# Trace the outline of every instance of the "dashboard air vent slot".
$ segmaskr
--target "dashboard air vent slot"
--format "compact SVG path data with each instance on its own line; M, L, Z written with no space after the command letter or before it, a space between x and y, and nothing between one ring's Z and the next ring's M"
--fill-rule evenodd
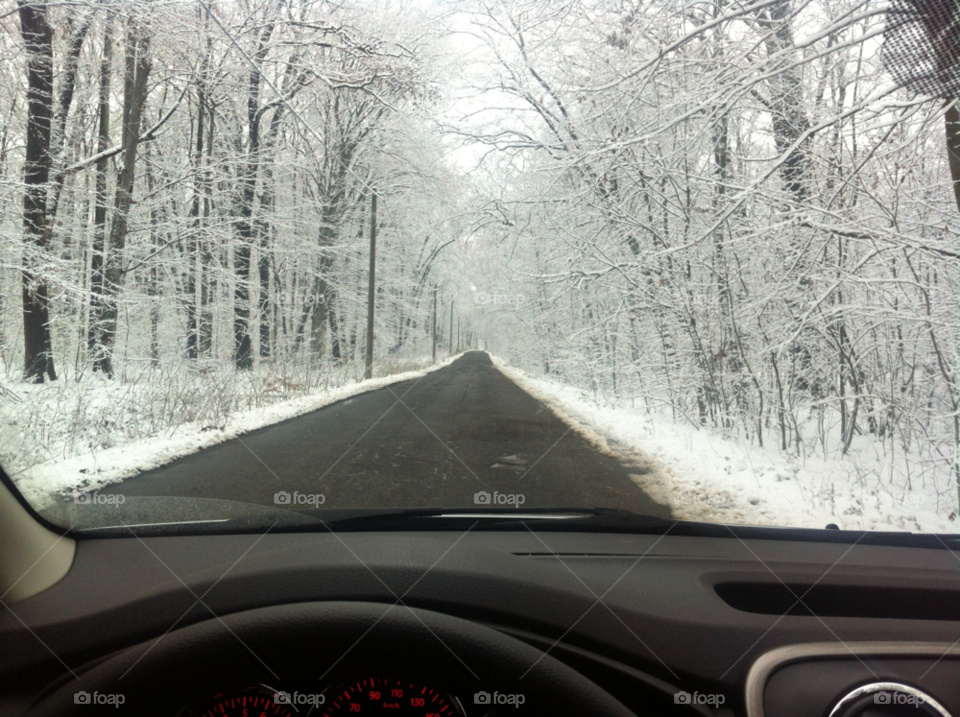
M742 611L753 613L798 616L842 617L960 621L960 591L873 585L833 585L785 584L766 582L726 582L715 585L716 593L730 606ZM802 604L796 600L802 598Z

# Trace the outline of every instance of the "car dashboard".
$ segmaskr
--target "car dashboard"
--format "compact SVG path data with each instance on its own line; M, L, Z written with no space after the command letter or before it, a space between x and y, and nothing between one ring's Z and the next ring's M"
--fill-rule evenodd
M831 542L650 535L537 531L535 525L525 531L295 533L81 539L67 577L44 592L10 606L0 618L0 715L47 715L58 698L103 709L104 714L154 714L175 717L313 714L475 715L556 714L584 695L564 695L568 684L582 677L622 706L623 714L716 717L885 717L889 715L960 717L960 563L954 550ZM139 679L156 696L138 704L127 689ZM115 692L83 689L105 675L113 668ZM544 654L564 669L537 684L535 675L546 663ZM167 650L169 674L147 666ZM495 659L493 634L509 647ZM617 713L598 701L594 714Z

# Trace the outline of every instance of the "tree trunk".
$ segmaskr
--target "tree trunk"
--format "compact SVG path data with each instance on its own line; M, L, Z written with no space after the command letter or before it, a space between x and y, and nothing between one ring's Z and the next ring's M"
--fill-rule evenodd
M253 363L251 338L249 330L250 318L250 297L249 286L250 280L252 231L250 217L252 210L252 190L248 199L246 189L243 190L243 208L238 224L238 238L240 242L235 252L234 259L235 280L234 301L234 362L237 369L250 369ZM248 181L252 184L255 180L251 177Z
M948 160L956 203L960 211L960 99L956 99L948 108L945 117L945 129L948 154ZM956 407L960 401L960 393L953 372L944 372L952 391L953 395L954 414L953 419L955 452L954 463L954 477L957 487L958 500L960 500L960 418L956 414Z
M39 383L47 379L56 380L49 323L48 286L40 265L49 243L49 227L46 220L47 184L49 178L51 129L53 94L53 64L52 31L47 22L46 9L20 1L19 16L27 58L27 104L28 120L23 175L25 189L23 203L24 256L22 274L22 297L24 328L24 372L26 380Z
M151 362L155 367L160 365L160 343L159 330L161 318L161 270L155 263L149 270L149 283L147 289L147 293L150 298L150 356ZM150 246L158 250L160 243L157 230L158 220L158 214L155 207L150 210ZM153 193L155 186L154 178L150 169L149 144L148 146L146 174L148 192Z
M948 106L945 117L945 128L949 165L956 204L960 211L960 98Z
M766 30L765 44L768 60L780 70L771 79L771 109L774 140L777 153L786 156L779 170L787 190L800 205L807 200L809 193L808 185L811 161L808 153L809 139L800 141L810 128L810 122L805 112L803 101L803 85L800 66L796 61L796 50L790 19L793 12L791 0L780 0L767 10L761 18L761 24ZM794 147L799 140L800 146Z
M69 42L66 54L60 89L56 105L51 136L51 145L50 154L55 166L47 208L48 220L52 222L56 216L65 177L63 152L66 138L66 124L75 91L79 56L93 16L91 12L77 24L74 14L69 16L68 23Z
M774 143L778 156L783 157L779 170L787 193L799 211L809 201L811 176L810 137L803 139L811 127L804 104L801 68L796 59L797 52L792 31L791 18L794 12L792 0L779 0L761 13L760 24L767 32L764 42L771 67L779 70L770 80L770 105ZM798 389L818 398L823 394L819 381L813 374L813 356L808 344L810 332L802 327L798 338L788 348L795 360L794 382ZM792 244L795 260L794 270L798 278L798 286L805 290L812 286L811 258L799 238L795 234ZM785 301L792 315L801 315L797 299L788 295Z
M106 218L106 175L108 158L103 157L96 162L95 197L93 240L91 251L91 268L89 314L87 343L89 356L98 370L103 370L101 353L104 340L100 319L104 310L104 279L103 272ZM109 140L111 75L112 55L112 23L108 17L105 24L103 40L103 52L101 60L99 94L98 99L99 119L97 153L101 154L108 148Z
M198 352L200 356L209 357L212 352L213 326L212 301L213 296L211 269L213 262L213 255L210 239L204 236L199 239L201 250L199 275L200 289L200 308L198 318ZM206 142L207 160L203 175L203 226L209 226L209 218L212 208L210 169L213 159L213 149L215 125L212 106L208 122L208 134Z
M115 343L118 315L118 300L123 278L122 266L128 225L128 217L131 204L140 127L147 94L147 81L151 67L148 57L149 39L141 26L135 25L127 32L125 66L123 120L123 159L115 193L114 214L104 262L104 302L101 319L103 344L100 348L99 369L112 378L114 372L112 353Z
M259 356L265 358L271 356L272 352L271 331L271 320L270 279L271 271L270 252L271 226L266 221L258 223L259 242L258 247L258 273L259 285L258 308L259 330ZM267 187L261 199L261 205L266 211L270 211L274 205L272 187ZM264 182L268 184L273 180L268 172Z
M199 334L197 300L197 281L199 270L199 234L201 230L201 208L203 189L201 164L203 160L205 108L206 100L202 82L198 90L198 104L194 161L194 171L195 175L190 213L192 220L192 233L188 241L187 260L186 301L187 317L186 358L194 360L198 358L198 348Z
M309 340L311 350L316 358L323 357L323 344L324 336L328 327L331 333L331 355L336 360L341 359L336 323L332 315L334 292L326 278L333 268L333 257L331 251L336 242L340 217L340 195L339 191L323 205L318 239L320 250L320 257L317 275L304 319L309 318L310 324Z
M260 105L260 91L262 79L261 67L269 51L269 42L274 26L271 22L261 31L258 46L248 80L247 111L248 137L245 167L241 170L239 215L235 225L239 245L234 254L235 285L234 296L234 362L237 369L250 369L253 364L253 352L250 331L250 290L252 243L254 236L252 216L260 157L260 123L262 116Z
M257 221L258 245L258 273L259 285L258 308L259 332L259 355L264 358L272 355L275 332L271 331L274 316L271 310L274 305L270 291L270 278L273 273L271 263L271 247L273 235L273 228L269 219L275 208L275 178L268 166L264 171L263 190L260 201L262 218ZM303 85L304 78L296 78L299 54L294 54L288 62L286 67L283 88L284 95L288 96ZM280 104L274 111L263 145L265 151L275 147L284 114L284 105Z

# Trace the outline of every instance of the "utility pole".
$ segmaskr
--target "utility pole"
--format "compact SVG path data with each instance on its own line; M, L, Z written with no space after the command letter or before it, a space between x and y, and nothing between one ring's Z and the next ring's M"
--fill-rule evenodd
M376 247L377 215L377 193L372 190L371 199L371 212L369 264L368 310L367 321L366 351L365 362L366 360L365 379L372 379L373 359L374 325L375 287Z
M438 289L435 285L433 295L432 324L432 360L435 364L436 360L437 336L437 295Z
M451 355L454 351L453 334L454 310L454 299L451 299L450 327L449 340L449 348Z
M461 325L460 316L457 319L457 352L459 353L461 349L462 343L461 338Z

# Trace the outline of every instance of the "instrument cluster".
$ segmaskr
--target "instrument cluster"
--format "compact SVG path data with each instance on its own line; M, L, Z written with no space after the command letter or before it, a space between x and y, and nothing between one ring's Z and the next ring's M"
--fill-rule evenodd
M334 717L338 715L357 715L361 716L387 714L397 717L461 717L466 714L458 697L433 686L394 676L361 676L331 681L319 689L311 689L308 683L277 688L263 684L250 687L238 693L223 693L212 695L207 703L186 707L177 717L298 717L306 715L314 717Z

